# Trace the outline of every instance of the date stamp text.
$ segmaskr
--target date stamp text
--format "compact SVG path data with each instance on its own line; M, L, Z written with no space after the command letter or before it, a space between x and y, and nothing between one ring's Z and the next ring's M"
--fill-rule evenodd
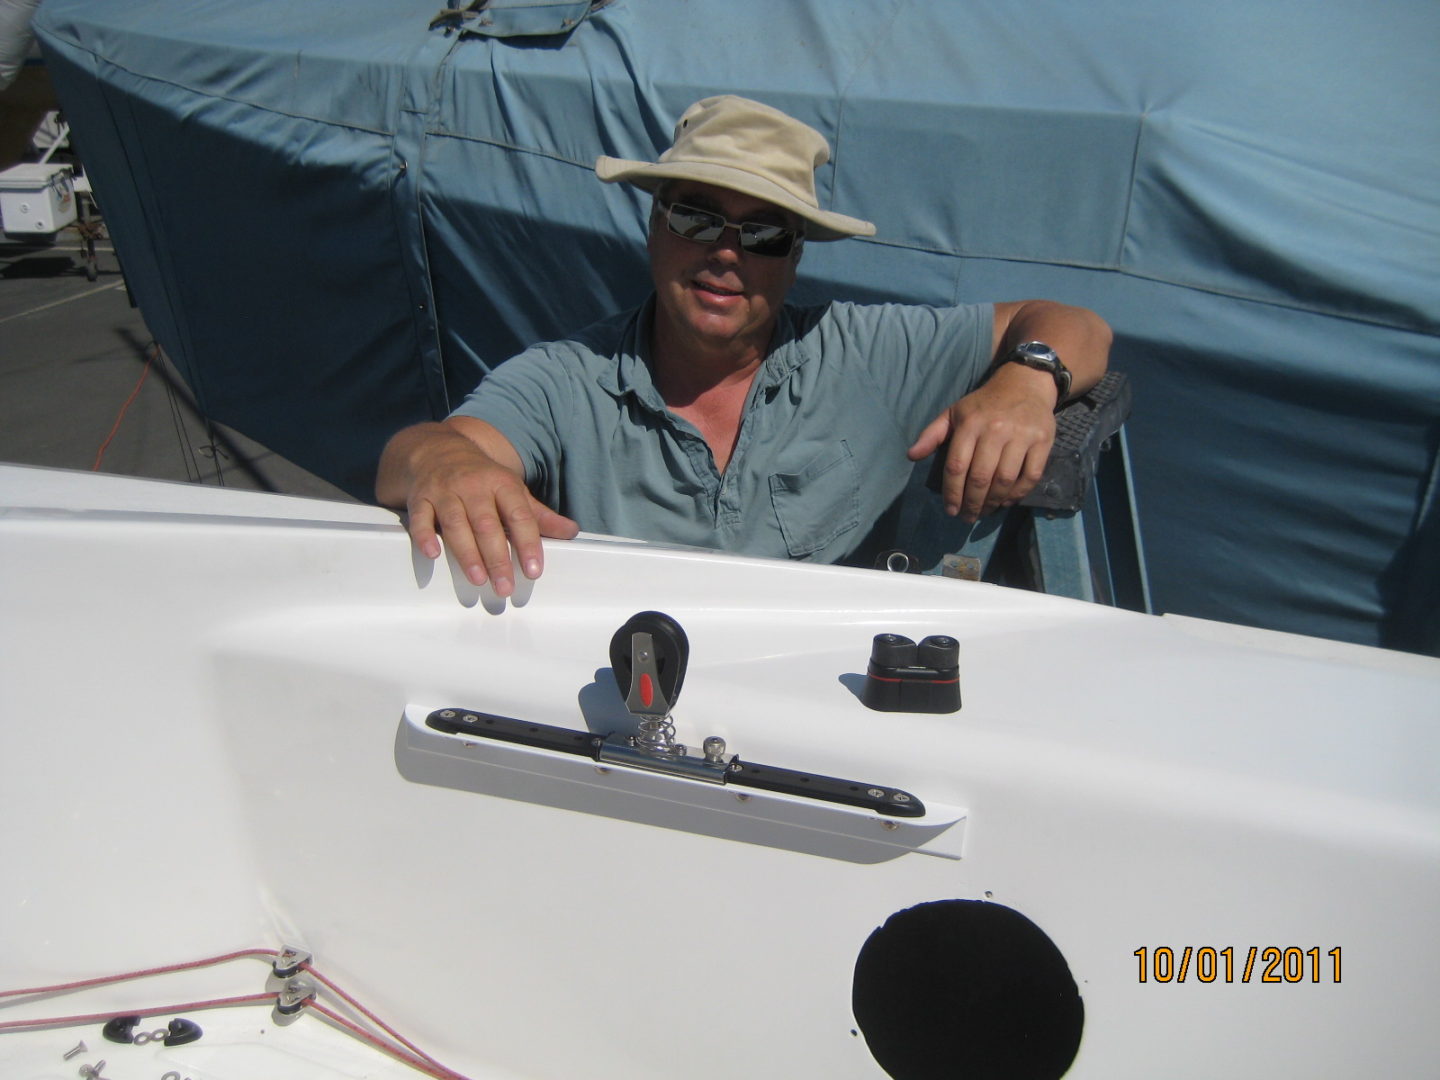
M1258 983L1262 984L1341 983L1341 946L1325 950L1320 947L1250 946L1246 948L1185 945L1181 946L1142 946L1132 953L1138 960L1138 982L1183 983L1190 980L1202 983Z

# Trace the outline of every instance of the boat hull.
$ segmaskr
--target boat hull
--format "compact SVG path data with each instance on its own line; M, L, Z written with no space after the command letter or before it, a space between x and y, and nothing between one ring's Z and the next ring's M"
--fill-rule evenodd
M7 870L0 882L0 990L152 967L247 946L304 945L320 966L434 1056L471 1077L880 1077L908 1066L897 1046L926 1046L959 1075L1041 1044L1068 1077L1425 1075L1440 1055L1427 1003L1440 947L1440 813L1433 776L1440 717L1440 661L1190 620L1159 618L970 582L753 560L598 539L549 544L546 574L507 602L416 554L393 514L374 508L0 466L0 575L4 579L0 816ZM877 813L872 837L827 834L835 815L789 830L768 827L725 787L636 796L596 762L537 778L555 764L444 746L445 769L415 768L415 717L445 704L599 734L627 723L606 650L616 627L643 608L668 612L689 634L690 668L674 718L682 742L719 734L742 760L904 788L926 803L937 833L907 848ZM958 637L963 708L947 715L874 712L860 701L871 639L878 632ZM190 999L158 984L85 992L95 1011ZM187 977L202 995L263 988L264 969ZM0 1062L18 1063L41 1035L0 1033ZM0 1021L66 1011L55 998L0 1010ZM305 1019L282 1032L255 1015L272 1047L301 1036ZM207 1076L230 1076L215 1044L201 1040Z

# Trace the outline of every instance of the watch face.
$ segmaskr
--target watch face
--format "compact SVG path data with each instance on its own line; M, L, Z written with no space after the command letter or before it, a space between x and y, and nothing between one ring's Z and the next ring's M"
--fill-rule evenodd
M1069 396L1072 379L1072 375L1065 367L1054 350L1042 342L1034 341L1017 345L1007 358L1034 369L1049 372L1055 380L1057 391L1056 411L1065 404Z
M1025 358L1023 362L1030 366L1046 370L1054 371L1061 366L1057 354L1048 346L1039 342L1029 342L1017 346L1015 352Z

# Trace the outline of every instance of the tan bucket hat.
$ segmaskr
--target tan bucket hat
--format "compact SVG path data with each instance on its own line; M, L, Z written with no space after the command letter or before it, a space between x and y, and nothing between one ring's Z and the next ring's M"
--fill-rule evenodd
M875 226L870 222L820 209L815 189L815 170L830 159L830 145L818 131L772 107L733 94L706 98L688 107L676 126L672 146L653 163L600 156L595 163L595 172L603 182L625 181L652 193L666 180L692 180L715 185L766 200L799 216L807 222L806 237L820 242L875 234Z

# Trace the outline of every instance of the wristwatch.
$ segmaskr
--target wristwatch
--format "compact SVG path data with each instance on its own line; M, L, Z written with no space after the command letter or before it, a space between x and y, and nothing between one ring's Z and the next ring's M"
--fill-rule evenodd
M999 361L996 366L1008 362L1015 362L1036 370L1046 371L1052 375L1057 389L1057 400L1055 408L1057 412L1067 403L1072 380L1071 372L1066 368L1054 350L1043 342L1031 341L1017 345Z

